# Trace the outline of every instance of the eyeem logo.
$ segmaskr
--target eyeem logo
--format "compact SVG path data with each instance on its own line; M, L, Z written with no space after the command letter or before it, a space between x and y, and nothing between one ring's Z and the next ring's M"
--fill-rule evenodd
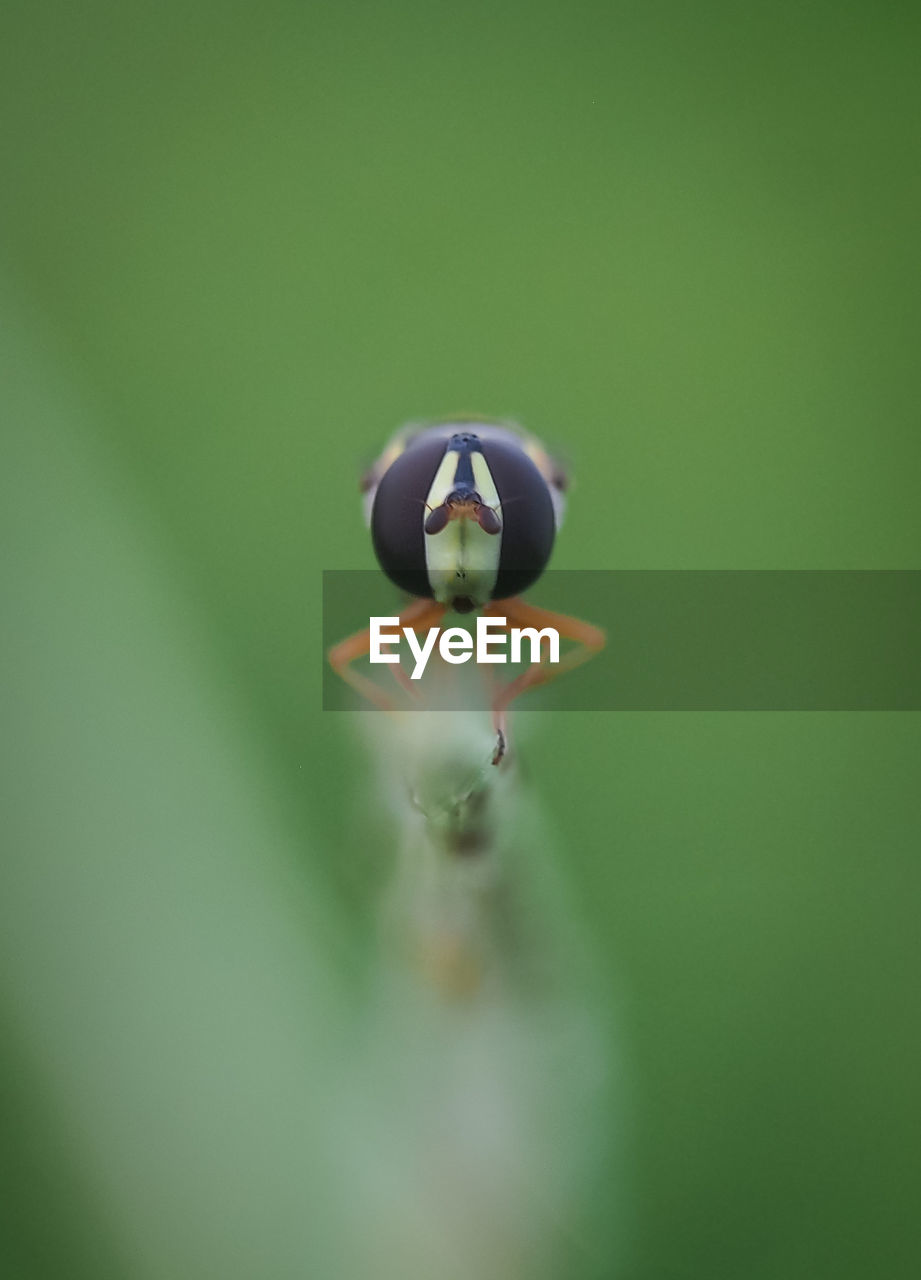
M554 628L507 628L506 618L479 616L476 621L476 639L462 627L430 628L421 645L412 627L399 628L399 617L371 616L370 621L370 662L396 664L401 660L397 652L384 652L384 646L390 648L399 644L402 633L416 662L410 678L417 680L421 678L437 643L440 657L450 664L462 664L474 657L477 663L518 663L522 661L522 649L525 638L529 643L531 664L540 662L542 640L549 640L549 662L559 663L559 632ZM509 641L510 658L504 648Z

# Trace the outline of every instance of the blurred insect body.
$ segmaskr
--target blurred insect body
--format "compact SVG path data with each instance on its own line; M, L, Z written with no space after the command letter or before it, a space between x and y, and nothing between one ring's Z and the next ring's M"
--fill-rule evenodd
M598 1013L604 1006L591 940L570 904L546 819L510 757L502 769L494 769L489 725L479 713L410 711L362 718L378 771L376 831L393 831L394 870L381 912L381 942L363 1041L355 1053L355 1074L347 1109L373 1152L386 1152L386 1180L375 1180L380 1160L357 1160L351 1168L370 1183L354 1189L366 1204L382 1203L377 1228L357 1238L353 1274L374 1274L388 1280L425 1280L434 1274L453 1280L545 1280L568 1272L564 1259L571 1256L570 1226L596 1170L599 1151L597 1120L610 1096L608 1031Z

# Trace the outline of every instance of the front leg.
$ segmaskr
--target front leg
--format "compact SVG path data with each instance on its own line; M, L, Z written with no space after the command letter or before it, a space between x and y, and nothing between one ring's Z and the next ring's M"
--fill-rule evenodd
M390 711L400 710L400 705L372 679L353 668L351 664L358 659L369 654L371 632L369 627L358 632L335 645L327 652L328 661L335 672L364 698L380 709ZM414 599L400 614L398 621L400 627L409 627L414 631L428 628L439 623L447 607L427 598ZM405 675L398 664L388 664L395 679L403 688L408 688Z
M512 701L528 689L548 683L559 675L581 665L603 649L606 642L605 633L594 625L572 617L534 606L517 597L490 602L483 610L484 615L505 618L506 629L513 627L530 627L540 630L546 627L554 627L562 638L576 642L576 647L561 656L559 663L551 665L545 661L542 645L540 660L507 684L498 688L492 700L493 719L497 735L497 745L492 764L498 765L505 754L507 739L507 710Z

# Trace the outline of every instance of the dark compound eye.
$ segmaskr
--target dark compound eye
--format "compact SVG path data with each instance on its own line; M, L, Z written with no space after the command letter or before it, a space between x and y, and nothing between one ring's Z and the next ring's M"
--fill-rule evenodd
M548 563L555 539L555 519L552 499L546 482L535 464L517 444L506 440L484 439L482 443L483 455L494 481L501 505L502 537L499 569L491 597L498 599L516 595L524 591L538 579Z
M443 458L450 432L431 436L427 434L414 441L390 466L379 483L371 516L371 531L374 550L382 569L395 584L411 594L419 596L432 596L427 574L424 539L425 506L437 469Z

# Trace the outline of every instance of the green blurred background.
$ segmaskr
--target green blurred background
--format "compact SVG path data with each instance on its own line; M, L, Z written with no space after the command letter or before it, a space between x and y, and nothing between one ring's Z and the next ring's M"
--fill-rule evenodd
M372 565L355 476L400 421L464 410L515 416L570 457L577 481L555 568L917 568L920 122L919 13L911 4L321 4L5 4L0 44L4 194L2 204L4 666L3 1096L8 1275L298 1275L297 1178L320 1180L307 1119L289 1119L316 1051L311 1036L362 938L379 873L356 851L350 819L368 767L343 718L320 713L320 571ZM526 748L580 906L616 989L633 1092L627 1183L596 1188L584 1275L614 1274L600 1259L627 1251L623 1274L639 1278L915 1276L918 1270L918 718L907 714L569 714L541 720ZM609 1228L598 1225L614 1198L630 1206Z

